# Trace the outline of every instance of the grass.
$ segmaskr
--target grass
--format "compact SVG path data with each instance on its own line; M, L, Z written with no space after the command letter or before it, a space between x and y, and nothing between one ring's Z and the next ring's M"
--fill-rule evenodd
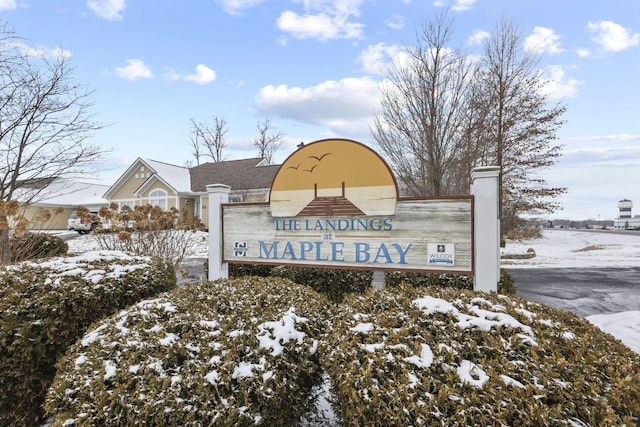
M591 251L602 250L606 248L603 246L595 245L591 245L580 249L574 250L574 252L587 252Z

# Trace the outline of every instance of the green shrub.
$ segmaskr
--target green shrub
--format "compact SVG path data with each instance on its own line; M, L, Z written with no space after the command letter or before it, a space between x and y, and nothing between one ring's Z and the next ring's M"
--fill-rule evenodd
M309 391L321 379L316 349L326 326L328 304L326 299L309 288L278 278L245 277L197 284L167 292L156 299L141 302L94 326L81 340L71 347L59 364L58 373L47 397L46 409L53 417L52 426L73 425L131 426L138 425L165 426L199 426L206 425L245 426L252 425L279 426L294 425L310 404Z
M19 236L15 236L10 239L11 251L12 257L11 262L18 262L28 260L39 259L49 257L60 256L66 254L68 250L68 246L66 242L57 236L45 233L32 233L28 232Z
M473 290L473 276L445 274L410 272L400 272L387 272L385 275L385 286L398 287L402 282L416 287L429 286L442 286L451 287L457 289L464 289Z
M288 267L276 267L272 269L271 275L286 278L296 283L309 286L318 292L327 296L329 300L336 303L340 303L347 294L354 293L362 293L366 290L371 288L371 282L373 278L373 272L364 270L330 269L326 268Z
M66 348L77 340L91 323L133 303L175 286L176 278L172 266L158 258L132 256L116 252L91 252L81 256L53 258L41 263L25 262L0 268L0 367L0 425L23 426L34 426L41 422L43 413L41 408L47 389L55 374L55 364Z
M498 293L506 295L515 295L517 290L515 284L513 277L507 270L500 268L500 280L498 284Z
M280 277L288 279L296 283L309 286L316 291L325 295L333 302L338 303L349 293L361 293L370 288L373 277L373 271L340 269L281 266L276 266L260 264L235 264L229 264L229 277L252 276L271 277Z
M229 277L256 276L267 277L271 275L271 272L274 267L272 265L258 264L243 264L229 263Z
M403 283L411 285L415 287L432 286L449 287L455 289L460 289L473 290L473 276L444 274L409 272L387 272L385 275L385 286L396 287ZM498 293L509 295L514 295L516 291L514 280L508 271L500 269L500 279L498 285Z
M587 321L570 313L545 307L520 298L440 287L424 288L402 285L346 298L334 317L332 328L321 346L321 363L329 374L339 407L341 425L449 426L490 425L529 426L533 425L602 426L635 425L640 411L640 358L628 348Z

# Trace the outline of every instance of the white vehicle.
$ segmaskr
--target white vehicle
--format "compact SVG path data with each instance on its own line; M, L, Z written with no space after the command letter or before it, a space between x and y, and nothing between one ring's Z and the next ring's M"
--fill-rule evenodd
M68 220L67 229L69 230L76 231L80 234L86 234L96 229L98 225L98 222L93 222L83 219L78 216L76 211L73 211L70 216Z

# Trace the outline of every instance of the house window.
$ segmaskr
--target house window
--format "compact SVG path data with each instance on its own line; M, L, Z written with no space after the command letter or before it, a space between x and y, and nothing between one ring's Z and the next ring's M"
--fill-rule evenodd
M121 211L122 207L127 206L131 208L133 210L135 206L135 201L133 200L128 200L124 201L120 201L118 202L119 208Z
M149 204L152 206L157 206L163 210L163 211L167 209L167 192L161 189L157 189L152 191L149 195Z

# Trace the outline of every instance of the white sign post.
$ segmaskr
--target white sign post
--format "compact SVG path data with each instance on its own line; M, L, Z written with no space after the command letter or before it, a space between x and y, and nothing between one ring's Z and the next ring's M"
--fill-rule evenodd
M222 204L228 202L230 190L229 186L222 184L211 184L206 186L208 194L209 230L209 236L208 279L211 280L228 277L228 263L223 262L223 238L222 215Z
M500 171L499 167L492 166L476 168L472 172L472 181L471 192L474 197L474 253L475 257L474 280L474 290L489 292L496 292L500 274L500 241L498 202L498 178Z

